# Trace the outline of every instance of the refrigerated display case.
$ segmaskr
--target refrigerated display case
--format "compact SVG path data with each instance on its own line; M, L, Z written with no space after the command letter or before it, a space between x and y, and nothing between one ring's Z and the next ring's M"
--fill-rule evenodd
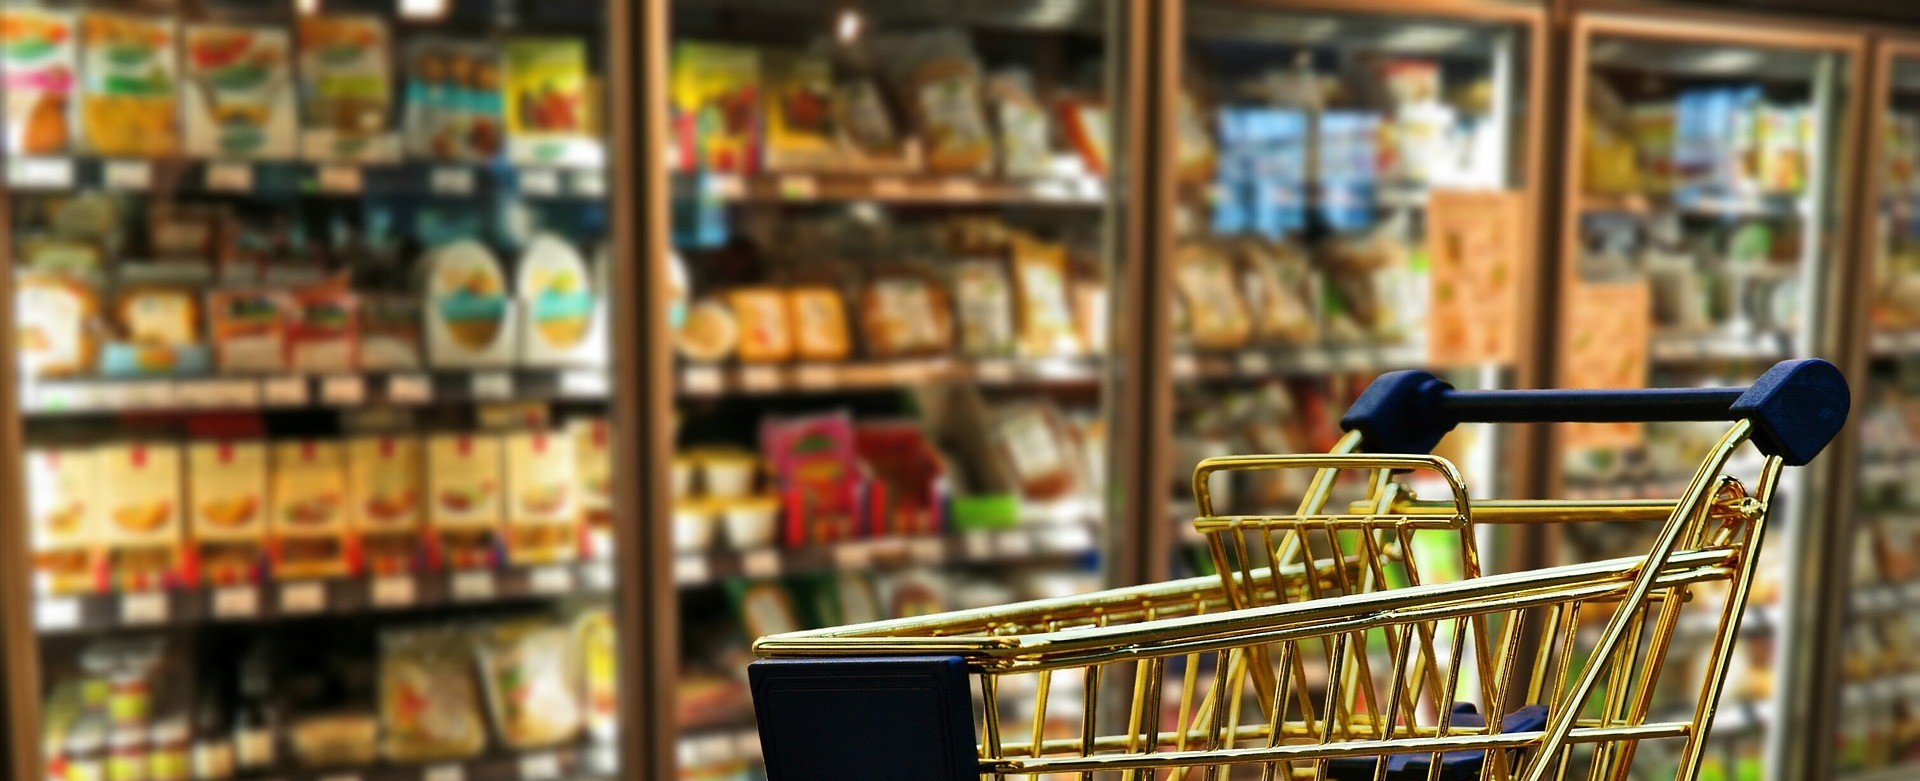
M1783 20L1643 8L1637 11L1579 10L1570 19L1566 170L1561 173L1558 321L1552 380L1562 388L1744 384L1781 357L1826 357L1844 363L1849 319L1850 227L1844 201L1852 196L1865 66L1863 35ZM1810 691L1822 592L1837 572L1823 563L1832 547L1822 535L1824 476L1799 475L1782 493L1790 504L1768 547L1741 631L1740 652L1711 735L1706 773L1731 777L1795 777L1788 755L1804 749L1802 698L1822 696ZM1660 496L1687 480L1691 467L1678 459L1715 435L1687 424L1583 424L1558 426L1553 433L1553 495L1623 498ZM1554 546L1563 561L1633 549L1653 530L1618 524L1589 534L1566 530ZM1702 635L1682 626L1681 639Z
M1911 645L1920 578L1913 565L1915 502L1910 489L1915 466L1915 373L1917 308L1910 292L1915 280L1912 255L1915 244L1915 135L1920 108L1920 41L1883 38L1875 43L1866 173L1860 185L1867 208L1860 221L1859 251L1867 265L1862 287L1853 300L1867 312L1859 331L1865 346L1855 364L1862 418L1849 496L1841 506L1849 521L1843 554L1848 560L1838 637L1834 642L1838 684L1829 695L1842 714L1832 728L1833 759L1829 771L1841 779L1892 779L1913 776L1920 758L1916 720L1920 718L1920 680L1903 650Z
M683 778L754 778L761 771L745 674L750 640L768 633L1090 590L1106 583L1117 468L1108 464L1118 375L1113 304L1124 282L1119 200L1109 189L1127 163L1115 128L1133 96L1114 74L1129 56L1128 1L878 3L675 0L670 4L663 138L671 197L672 251L659 259L676 289L672 545L677 598L662 600L679 632L674 723Z
M1537 277L1537 167L1543 134L1546 18L1541 9L1503 3L1278 2L1193 1L1182 4L1176 95L1165 100L1176 128L1158 152L1172 158L1176 239L1164 271L1172 304L1174 422L1167 474L1171 498L1164 519L1177 572L1212 569L1200 537L1187 523L1195 514L1189 475L1197 460L1225 453L1319 451L1339 437L1336 417L1372 375L1393 369L1428 368L1459 387L1531 387L1534 383L1530 321ZM1472 425L1449 437L1438 449L1493 492L1524 491L1530 463L1523 438ZM1212 489L1249 513L1287 486L1222 485ZM1484 541L1492 567L1503 568L1513 541L1497 534Z
M8 525L1 539L12 779L362 778L610 778L620 775L617 629L615 540L634 533L631 491L615 512L612 356L636 350L637 335L610 325L626 305L610 265L633 254L612 231L609 161L608 75L623 42L606 4L584 0L526 2L335 0L324 2L0 3L6 95L4 312L15 336L0 369Z

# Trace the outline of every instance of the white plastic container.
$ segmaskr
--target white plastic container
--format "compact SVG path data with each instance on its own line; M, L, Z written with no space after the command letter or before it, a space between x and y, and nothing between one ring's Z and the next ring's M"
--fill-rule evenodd
M727 503L721 513L728 543L735 549L744 550L771 547L777 537L780 502L773 496L758 496Z

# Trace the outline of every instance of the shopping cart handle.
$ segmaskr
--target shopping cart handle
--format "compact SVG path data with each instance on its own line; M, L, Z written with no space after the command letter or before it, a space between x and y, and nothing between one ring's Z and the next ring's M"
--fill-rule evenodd
M1459 423L1641 422L1751 420L1754 426L1752 441L1764 454L1781 457L1788 466L1805 465L1842 429L1851 402L1846 381L1835 365L1819 359L1781 361L1746 388L1679 388L1611 390L1519 390L1461 391L1428 372L1413 370L1392 372L1379 376L1352 405L1340 422L1344 430L1361 432L1363 451L1426 454Z

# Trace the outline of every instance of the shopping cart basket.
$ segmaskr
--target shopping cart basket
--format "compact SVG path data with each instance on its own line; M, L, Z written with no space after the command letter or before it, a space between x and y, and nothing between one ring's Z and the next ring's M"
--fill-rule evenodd
M1457 391L1424 371L1395 372L1376 379L1341 420L1348 433L1331 454L1213 458L1195 469L1196 521L1220 574L1133 588L760 638L750 674L769 781L1159 778L1511 779L1644 777L1635 754L1677 779L1695 779L1752 581L1765 523L1784 467L1807 464L1841 428L1850 405L1845 380L1828 362L1792 361L1776 365L1749 388L1604 391ZM1694 421L1732 421L1677 499L1613 501L1473 501L1453 464L1426 453L1459 423ZM1505 574L1481 574L1474 530L1483 524L1663 520L1644 555ZM1294 475L1302 497L1291 515L1216 515L1214 477ZM1746 442L1761 454L1751 484L1722 473ZM1688 642L1706 646L1703 653L1669 653ZM1640 750L1644 742L1678 750Z

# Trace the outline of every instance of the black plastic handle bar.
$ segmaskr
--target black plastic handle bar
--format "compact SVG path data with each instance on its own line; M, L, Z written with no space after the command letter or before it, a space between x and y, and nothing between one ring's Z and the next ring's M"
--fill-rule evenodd
M1798 466L1810 462L1843 427L1850 407L1850 393L1844 377L1836 367L1822 359L1780 361L1747 388L1679 388L1603 390L1517 390L1461 391L1428 372L1411 370L1380 375L1351 406L1341 422L1343 429L1362 433L1362 449L1373 452L1426 453L1459 423L1629 422L1750 420L1754 423L1753 442L1764 454L1781 457L1787 465Z

